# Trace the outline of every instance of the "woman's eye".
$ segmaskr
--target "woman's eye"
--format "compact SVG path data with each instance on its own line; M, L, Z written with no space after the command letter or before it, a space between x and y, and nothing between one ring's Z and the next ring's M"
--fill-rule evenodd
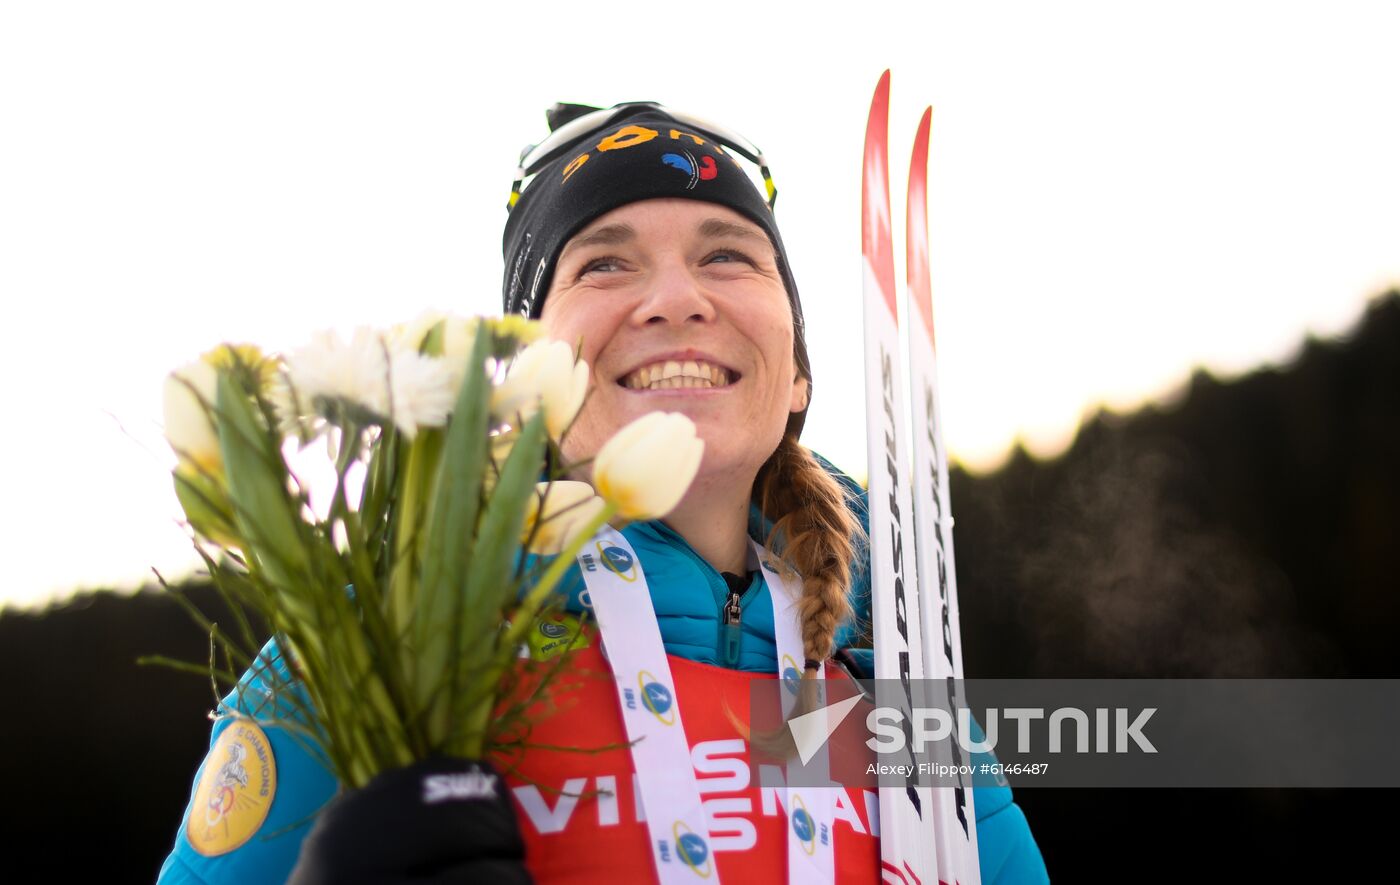
M604 257L589 261L580 271L580 276L598 270L605 271L616 269L617 263L616 259Z
M753 264L752 259L744 253L737 250L729 249L718 250L707 257L706 263L711 263L714 259L721 258L731 261L736 261Z

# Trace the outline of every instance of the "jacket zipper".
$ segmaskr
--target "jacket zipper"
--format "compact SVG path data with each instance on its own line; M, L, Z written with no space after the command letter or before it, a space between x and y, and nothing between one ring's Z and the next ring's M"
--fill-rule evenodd
M727 583L717 571L692 550L685 540L662 524L658 529L667 532L679 541L678 549L691 559L714 589L726 592L727 597L721 607L721 643L720 652L723 665L730 669L738 669L741 646L742 608L744 597L753 595L754 581L745 593L741 594L729 589Z
M728 598L723 608L722 619L724 635L724 655L725 665L730 668L734 668L738 665L741 640L741 620L742 616L741 597L739 593L730 588Z

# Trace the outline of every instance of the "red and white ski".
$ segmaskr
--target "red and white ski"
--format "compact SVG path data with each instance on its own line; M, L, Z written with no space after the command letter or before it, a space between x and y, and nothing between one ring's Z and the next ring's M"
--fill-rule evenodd
M899 341L889 193L888 152L889 70L881 76L871 105L865 137L862 191L863 312L864 323L873 635L876 677L886 685L898 683L905 689L899 698L878 697L879 704L898 707L904 714L904 751L880 761L909 767L906 782L898 787L881 786L879 793L882 875L885 882L912 885L934 882L937 873L932 789L918 785L911 730L913 708L923 705L917 685L924 677L924 647L915 564L906 419Z
M925 667L927 678L947 680L949 699L956 709L956 680L963 678L949 499L949 480L938 393L927 223L927 178L931 108L926 109L919 123L911 159L906 208L906 309L913 431L913 479L915 542ZM980 884L972 788L935 787L933 817L936 839L939 882L972 885ZM949 741L952 765L962 765L969 760L956 739Z

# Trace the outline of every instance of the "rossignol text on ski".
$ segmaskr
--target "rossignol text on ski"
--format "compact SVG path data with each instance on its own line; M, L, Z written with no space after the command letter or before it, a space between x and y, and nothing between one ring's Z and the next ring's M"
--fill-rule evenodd
M927 220L927 174L932 108L926 108L918 126L911 158L906 207L906 335L908 343L913 441L913 487L916 560L926 677L946 680L947 700L956 710L956 681L963 677L953 553L947 458L943 441L938 395ZM939 882L974 885L980 882L972 788L961 786L935 788L933 818L937 844ZM966 762L956 732L947 743L950 765L961 766Z
M862 180L862 224L872 598L876 677L903 685L903 697L882 700L911 708L918 704L921 680L962 678L962 669L948 502L947 466L939 419L926 216L926 191L930 113L925 112L916 137L908 182L906 238L907 272L906 306L912 410L905 411L890 213L888 171L889 71L884 72L877 86L867 125ZM974 885L980 881L971 789L956 787L930 788L917 785L911 764L905 786L880 788L882 875L886 882L909 883L938 881L954 885ZM912 472L910 468L908 414L912 416Z
M905 736L901 758L884 760L908 770L903 787L880 787L881 867L886 881L913 883L933 880L936 873L932 819L932 789L919 785L913 772L912 709L923 704L914 695L925 674L917 584L913 572L912 515L897 313L888 178L889 71L879 81L870 110L865 139L862 186L862 234L866 397L873 639L877 680L896 680L903 687L902 696L878 699L881 704L900 708Z

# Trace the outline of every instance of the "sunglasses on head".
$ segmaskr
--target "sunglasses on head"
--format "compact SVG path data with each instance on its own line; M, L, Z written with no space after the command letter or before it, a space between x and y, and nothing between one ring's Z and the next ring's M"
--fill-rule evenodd
M724 147L733 151L758 166L766 190L768 207L772 210L776 201L777 191L764 155L752 142L724 127L716 125L694 115L676 111L654 102L631 102L585 113L561 125L541 142L523 149L517 166L507 209L512 209L519 199L525 179L576 147L578 142L617 119L644 107L654 108Z

